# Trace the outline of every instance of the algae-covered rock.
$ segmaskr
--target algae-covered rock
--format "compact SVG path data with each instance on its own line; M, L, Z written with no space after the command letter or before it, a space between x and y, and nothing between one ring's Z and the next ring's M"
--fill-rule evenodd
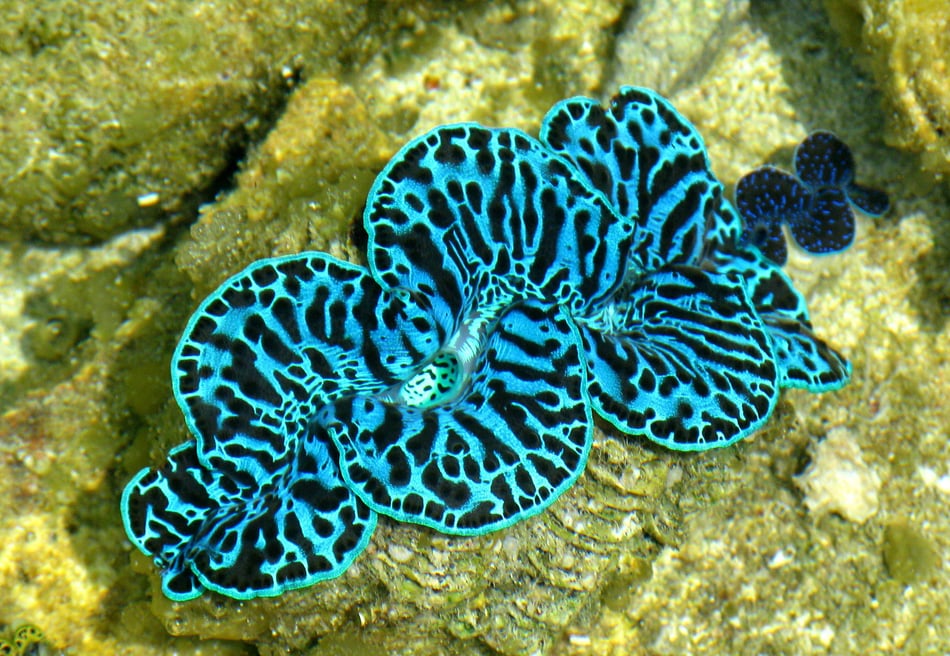
M886 138L889 144L920 154L924 167L937 174L950 174L950 35L950 4L942 0L826 0L830 15L849 43L856 44L856 33L860 31L861 37L860 47L884 94L888 119Z
M638 2L633 10L627 13L616 48L617 65L613 68L610 87L632 84L653 88L668 96L702 78L710 68L730 37L742 24L739 19L748 13L749 0L728 0L720 2L710 2L703 0L652 0L645 2ZM635 78L630 77L631 70L636 72Z
M328 250L331 244L345 240L349 226L360 213L375 175L395 148L394 144L375 124L365 105L352 88L328 78L314 78L295 92L284 113L267 139L253 154L238 177L236 190L218 203L207 206L191 230L192 240L183 244L177 259L179 266L194 280L198 294L203 295L249 261L279 253L291 253L313 248Z
M288 91L287 79L300 52L316 67L329 70L366 19L359 4L328 2L287 3L265 0L195 3L182 0L164 4L160 11L146 2L120 6L105 2L66 3L50 0L37 3L0 2L0 181L0 238L71 242L100 241L128 228L152 224L176 212L191 210L231 171L245 149L265 133Z

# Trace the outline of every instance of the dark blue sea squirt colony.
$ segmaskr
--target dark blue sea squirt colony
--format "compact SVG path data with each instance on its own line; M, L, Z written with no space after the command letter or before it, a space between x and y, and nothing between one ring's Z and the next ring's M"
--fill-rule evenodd
M161 568L164 594L185 601L210 590L238 599L278 594L340 575L367 546L379 514L453 535L478 535L503 528L543 511L582 474L591 445L594 413L622 432L678 450L697 451L732 444L765 424L782 388L837 389L850 377L850 364L813 334L805 302L776 263L743 235L744 225L712 174L701 136L667 101L648 89L624 87L607 108L583 97L560 102L544 117L539 140L515 129L488 129L472 122L442 126L408 143L381 172L369 194L365 215L368 269L315 252L258 261L220 286L194 313L172 359L174 392L194 439L174 449L161 469L141 471L126 487L120 507L131 541Z

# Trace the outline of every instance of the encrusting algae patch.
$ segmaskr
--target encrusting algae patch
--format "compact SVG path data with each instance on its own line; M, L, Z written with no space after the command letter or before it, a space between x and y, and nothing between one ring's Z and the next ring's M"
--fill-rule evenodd
M4 246L10 271L43 260L42 275L0 275L17 283L26 314L0 343L27 370L7 377L0 400L0 623L11 630L27 622L40 628L53 649L96 654L339 652L613 654L707 652L942 653L950 646L946 554L950 546L948 467L948 309L946 188L898 184L918 162L880 143L884 116L873 80L856 68L816 0L776 4L733 2L684 18L663 5L626 13L606 1L581 8L533 0L501 9L471 2L454 9L387 5L384 21L374 24L361 4L335 15L300 6L256 14L254 33L278 35L234 44L226 87L249 89L262 78L274 82L260 129L248 139L237 175L210 189L193 237L183 228L196 217L185 199L203 184L162 187L162 201L140 217L138 170L163 175L162 157L115 163L108 175L130 172L133 189L117 198L115 223L63 214L49 230L15 224L5 234L72 242L122 232L99 247L112 264L84 264L87 247ZM490 535L462 538L383 520L363 553L341 577L271 599L236 601L209 594L186 604L166 600L152 566L124 538L118 506L120 491L139 469L159 465L170 448L188 439L166 375L173 348L198 299L255 259L317 248L349 261L360 261L360 234L349 231L373 177L400 145L442 123L465 120L532 130L552 103L575 94L605 100L617 85L645 83L615 55L642 28L664 27L668 47L638 54L656 64L654 85L704 136L714 170L731 191L739 176L765 161L787 169L794 146L816 129L834 130L855 152L861 182L887 189L894 206L883 218L858 217L854 244L841 254L816 259L790 247L788 273L807 299L814 326L854 363L852 382L838 393L783 393L769 424L735 446L704 454L675 454L597 428L586 469L576 484L542 514ZM836 513L812 514L796 484L818 442L840 429L856 444L865 468L881 479L877 512L860 525ZM21 331L62 316L83 318L65 347L30 348ZM213 140L199 140L184 152L200 162L175 174L210 180L229 155ZM73 207L95 207L100 189L71 176L71 188L38 197L38 211L59 212L64 192L77 193ZM308 11L305 25L328 37L311 57L289 29L266 18ZM897 526L936 555L932 566L902 571ZM677 42L677 26L713 35L703 53ZM21 121L13 149L47 141ZM344 136L322 160L319 153L328 129ZM186 119L213 135L222 125L211 117ZM46 35L40 57L53 61L58 41ZM155 225L128 248L132 225ZM205 110L211 96L177 111ZM332 16L358 17L336 30ZM272 38L286 42L286 49L267 50ZM264 6L248 1L243 16ZM181 82L192 89L212 78Z

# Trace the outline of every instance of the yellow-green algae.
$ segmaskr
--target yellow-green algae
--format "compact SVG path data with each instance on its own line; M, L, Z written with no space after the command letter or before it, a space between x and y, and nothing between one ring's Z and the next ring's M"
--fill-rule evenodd
M783 3L639 3L628 12L610 3L467 3L458 10L387 3L381 23L364 23L351 43L329 38L312 61L305 52L291 62L293 90L272 131L249 151L232 191L204 209L188 235L165 216L153 230L129 232L94 249L14 247L0 258L25 288L15 317L3 306L2 325L13 332L10 360L29 358L29 367L7 381L0 418L0 594L0 624L35 622L55 647L79 653L373 653L559 653L574 654L947 652L950 585L938 561L927 584L901 582L884 566L884 531L896 518L922 528L936 555L950 547L948 435L947 254L950 228L938 213L949 201L941 187L912 191L894 183L914 163L880 143L880 100L828 27L818 1ZM788 394L766 431L728 450L697 456L667 453L598 433L590 465L578 485L546 513L501 533L472 539L447 538L416 527L382 522L368 550L342 578L270 600L241 602L209 596L188 604L172 604L159 593L153 566L126 545L118 517L117 495L134 470L160 462L168 448L188 438L164 374L173 344L197 297L252 259L313 246L358 258L348 236L371 172L408 137L441 122L472 119L533 130L554 95L609 93L612 81L641 84L635 62L650 60L654 71L690 70L663 89L704 134L717 172L727 183L819 127L835 129L855 150L863 178L890 191L896 207L884 220L863 221L856 247L833 259L792 258L791 273L808 296L818 330L855 360L855 382L835 395ZM883 482L879 512L862 526L809 514L795 484L813 442L836 426L848 427ZM698 53L687 42L704 22L682 12L718 20L711 49ZM623 45L667 25L663 50ZM369 14L365 5L327 3L326 8ZM255 80L254 66L234 63L239 79ZM58 343L55 320L78 325ZM206 158L220 157L225 144L203 143ZM313 26L338 14L314 11L305 18ZM255 30L282 30L261 13Z
M900 583L911 584L925 582L935 574L938 561L933 543L923 530L910 524L907 520L898 517L887 523L884 529L882 541L882 555L889 574Z
M294 56L303 51L313 66L330 70L366 21L365 7L352 3L251 0L215 3L182 1L130 3L40 1L27 3L4 0L0 4L0 178L0 235L6 238L80 243L101 240L131 228L149 225L171 212L186 211L231 164L234 156L263 135L287 92L287 71L292 70Z

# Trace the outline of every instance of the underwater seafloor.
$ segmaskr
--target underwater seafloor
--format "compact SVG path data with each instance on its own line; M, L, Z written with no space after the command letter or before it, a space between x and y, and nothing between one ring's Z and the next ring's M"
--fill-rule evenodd
M45 632L47 653L92 654L821 654L950 652L950 208L949 11L944 3L859 0L611 2L605 0L420 3L255 2L77 3L42 0L31 4L0 1L0 508L0 640L27 622ZM242 602L211 595L180 605L162 597L154 567L127 543L117 503L125 482L188 437L167 376L170 354L191 310L215 285L257 258L315 248L357 260L352 228L376 172L407 139L441 123L469 120L536 133L541 116L559 99L582 94L606 101L621 83L652 87L666 96L704 135L715 173L730 189L741 175L766 162L789 168L793 146L814 129L832 129L855 150L859 180L887 190L893 206L883 218L860 218L857 242L842 254L818 258L794 251L786 269L807 297L816 331L853 361L853 381L837 393L787 392L766 429L730 448L695 454L674 453L598 430L587 471L547 512L503 531L478 538L448 538L417 526L382 520L369 547L342 577L277 597Z

